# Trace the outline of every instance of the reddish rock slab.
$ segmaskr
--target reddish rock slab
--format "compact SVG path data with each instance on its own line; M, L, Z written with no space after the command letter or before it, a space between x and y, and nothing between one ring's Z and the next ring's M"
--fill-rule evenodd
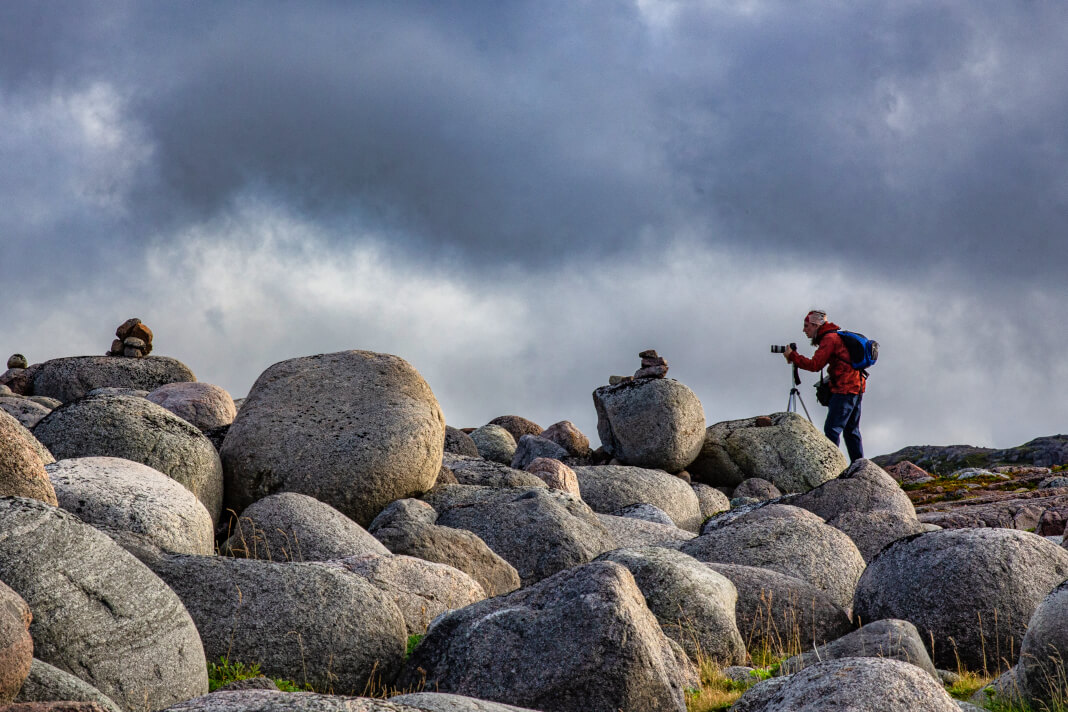
M921 522L935 524L946 529L981 527L1005 528L1025 530L1036 530L1043 513L1052 508L1068 508L1068 488L1056 488L1029 492L1004 492L988 493L978 498L916 506L917 516Z

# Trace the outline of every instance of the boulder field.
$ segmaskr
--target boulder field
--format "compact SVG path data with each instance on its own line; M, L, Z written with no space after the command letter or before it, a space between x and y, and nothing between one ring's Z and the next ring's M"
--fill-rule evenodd
M641 369L593 390L600 448L565 418L545 427L516 414L501 415L481 424L448 424L431 388L412 364L395 355L353 350L287 359L266 369L243 400L195 378L188 367L151 351L151 332L126 335L107 357L75 357L34 364L13 356L0 384L0 702L109 712L293 710L475 712L685 712L694 706L710 666L748 688L731 710L859 709L961 710L942 684L952 670L1004 675L995 687L1038 706L1061 704L1068 646L1068 550L1020 523L1064 528L1063 482L1048 470L1033 494L1012 491L1012 501L1049 504L1026 518L953 513L915 504L914 487L933 478L905 462L889 472L868 459L850 463L808 420L793 413L774 413L707 425L698 396L667 374L667 361L651 350L642 352ZM295 693L262 676L209 693L209 665L224 661L294 685ZM779 663L751 676L744 665Z

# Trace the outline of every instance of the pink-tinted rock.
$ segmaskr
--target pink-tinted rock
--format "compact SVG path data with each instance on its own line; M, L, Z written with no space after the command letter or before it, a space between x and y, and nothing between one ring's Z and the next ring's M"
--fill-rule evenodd
M29 631L32 616L29 606L18 594L0 581L0 703L6 703L14 699L30 671L33 659L33 643Z
M641 368L635 372L634 378L664 378L668 370L668 364L666 360L658 355L655 350L647 350L640 353L641 363Z
M920 522L935 524L946 529L985 527L1031 530L1036 528L1043 513L1049 509L1068 507L1068 488L1052 488L1027 492L992 492L973 499L940 502L932 504L917 505L916 510Z
M589 440L571 421L563 420L550 426L540 433L540 437L550 440L567 450L570 455L578 457L584 457L590 454L590 445Z
M537 476L545 482L549 488L564 491L581 497L579 486L576 474L572 469L560 461L549 458L537 458L527 465L526 471Z
M31 437L15 418L4 411L0 410L0 496L15 496L36 499L54 506L58 504L54 490L37 449L26 439Z
M202 382L168 383L150 392L145 398L172 412L203 431L213 428L231 424L236 416L236 408L232 398L227 391L218 386Z
M1068 506L1054 506L1047 509L1040 515L1038 523L1034 533L1044 536L1059 536L1064 534L1066 526L1068 522Z
M524 434L539 435L543 429L536 423L520 416L514 415L505 415L493 419L487 424L501 426L511 434L517 443Z
M935 478L925 471L908 460L904 460L893 465L888 466L884 469L897 481L903 484L913 484L931 481Z

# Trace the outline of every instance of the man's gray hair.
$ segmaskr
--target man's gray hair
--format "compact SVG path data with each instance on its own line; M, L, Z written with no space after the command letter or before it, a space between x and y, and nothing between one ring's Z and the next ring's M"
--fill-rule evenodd
M815 325L819 326L825 323L827 319L827 315L825 311L817 309L811 309L806 316L807 321Z

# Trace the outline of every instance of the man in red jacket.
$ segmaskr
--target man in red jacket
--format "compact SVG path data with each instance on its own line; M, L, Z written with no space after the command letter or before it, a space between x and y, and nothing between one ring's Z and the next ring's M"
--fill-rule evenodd
M831 395L824 431L828 438L837 446L843 433L850 460L854 461L863 457L862 439L859 427L862 396L865 390L865 378L860 371L852 367L848 350L837 332L840 327L827 320L825 311L813 310L805 316L803 330L817 350L810 360L787 346L785 353L786 360L804 370L817 372L825 367L829 368Z

